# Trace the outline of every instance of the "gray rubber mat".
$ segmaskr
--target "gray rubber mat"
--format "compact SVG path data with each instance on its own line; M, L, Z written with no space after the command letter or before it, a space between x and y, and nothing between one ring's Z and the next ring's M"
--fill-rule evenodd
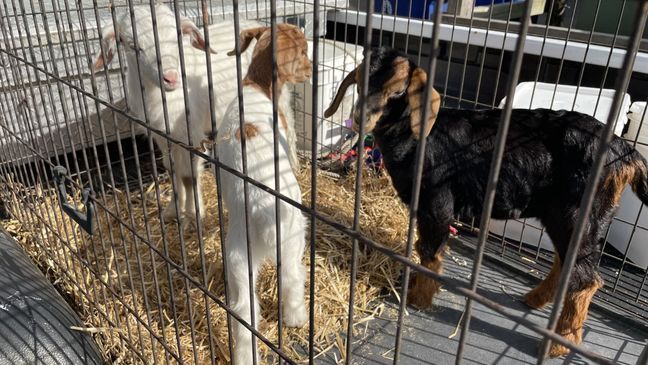
M460 336L459 331L453 336L465 307L465 298L443 289L436 298L432 309L421 311L408 307L402 341L401 364L454 364ZM479 304L475 304L464 355L464 364L536 364L536 357L541 336ZM630 321L623 321L596 310L592 309L584 327L584 346L620 364L636 364L648 338L648 333L641 325L633 326ZM479 293L501 305L511 312L541 325L546 325L552 305L542 310L531 310L522 303L521 297L538 283L485 259L480 276ZM364 332L356 337L354 343L354 364L392 364L399 304L390 298L384 304L386 308L381 317L371 321ZM445 257L445 275L468 282L472 269L472 253L456 242L450 242L451 252ZM592 362L578 355L571 355L566 357L548 360L545 364L588 364ZM335 362L335 355L331 354L327 359Z

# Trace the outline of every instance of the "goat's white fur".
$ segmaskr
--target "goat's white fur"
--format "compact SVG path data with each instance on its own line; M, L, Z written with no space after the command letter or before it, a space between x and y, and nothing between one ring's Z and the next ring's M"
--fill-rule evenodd
M228 232L225 242L230 301L233 310L247 322L251 323L246 224L249 229L249 238L251 258L252 281L255 285L260 265L269 258L276 263L276 197L248 183L248 223L245 219L244 181L223 169L222 179L223 195L229 214ZM283 310L283 320L286 325L292 327L302 326L308 319L304 303L304 289L305 271L301 261L305 245L305 219L300 210L285 202L280 201L281 254L282 263L281 270ZM246 139L247 176L270 187L275 187L275 180L272 103L267 96L252 86L245 86L243 92L245 123L252 123L258 134ZM236 136L240 128L238 104L236 99L228 108L222 127L224 139L217 144L220 158L223 163L242 173L242 151L241 142ZM289 161L286 134L280 127L280 145L278 149L280 192L301 204L301 191ZM234 353L235 363L239 365L252 364L252 356L256 356L256 349L252 348L251 333L237 321L233 321L235 344ZM253 286L253 299L256 323L260 318L258 300Z
M139 52L139 73L136 53L134 49L133 30L129 14L123 14L116 26L108 25L103 31L104 54L116 54L116 39L120 42L126 56L126 97L130 111L142 120L146 115L150 128L167 132L164 114L150 5L133 7ZM186 108L181 77L171 91L165 84L168 118L168 131L173 138L182 142L197 145L211 130L207 72L205 51L192 47L197 37L201 37L199 31L191 21L183 17L180 25L190 37L182 39L186 76L188 104ZM214 114L218 129L229 102L237 95L236 57L227 56L227 51L234 48L235 33L233 20L212 25L208 28L211 47L216 53L211 54ZM192 158L184 148L173 145L171 151L174 163L175 178L174 182L177 196L164 210L164 220L196 218L196 209L200 211L200 219L204 214L199 176L203 166L202 158ZM163 72L175 71L180 75L180 61L175 14L164 4L155 5L160 57ZM164 155L163 163L169 172L171 167L168 156L169 146L166 138L153 133L154 140ZM291 147L291 162L297 167L293 114L287 113L287 117ZM241 54L241 69L244 76L250 63L251 50ZM240 20L240 29L257 27L262 24L252 21ZM192 178L192 164L196 179L198 207L194 204L194 192ZM281 105L290 105L290 95L286 91L280 101ZM99 67L103 65L103 54L98 54ZM189 123L186 122L186 109L190 112ZM292 110L288 107L284 107L287 112ZM179 219L176 212L180 213Z

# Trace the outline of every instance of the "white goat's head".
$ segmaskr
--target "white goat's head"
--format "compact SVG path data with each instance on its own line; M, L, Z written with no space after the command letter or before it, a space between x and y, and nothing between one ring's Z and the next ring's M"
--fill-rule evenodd
M96 71L101 70L106 64L110 63L117 52L117 41L130 60L135 60L138 53L141 73L142 78L160 87L158 68L152 17L149 5L134 7L134 18L137 35L137 53L130 13L117 15L119 19L115 27L111 24L105 27L102 32L102 48L96 56L93 66ZM163 86L168 92L181 87L180 60L175 13L168 7L160 4L155 6L156 26L158 36ZM199 30L193 22L186 18L181 16L180 25L181 33L190 37L191 44L194 48L205 50L205 41ZM134 63L128 65L137 73L137 67Z

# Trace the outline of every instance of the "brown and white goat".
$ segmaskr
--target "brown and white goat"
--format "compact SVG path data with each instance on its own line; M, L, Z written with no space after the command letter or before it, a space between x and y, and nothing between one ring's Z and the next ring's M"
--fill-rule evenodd
M281 242L276 242L276 200L274 196L253 185L248 185L247 222L245 217L244 180L224 170L222 176L223 195L229 214L228 230L225 245L231 303L233 310L249 323L251 319L250 296L252 291L256 323L260 318L259 307L254 288L259 267L267 258L276 261L276 245L281 244L281 263L282 296L284 313L283 320L288 327L300 327L307 321L307 314L304 303L304 290L305 270L301 262L305 245L305 219L299 209L285 202L280 201L280 216ZM272 56L270 27L261 27L244 30L241 34L242 53L253 39L257 39L248 72L243 81L244 120L241 127L238 100L233 101L225 114L217 144L220 161L243 174L242 138L246 143L247 176L269 187L275 187L273 116L272 98L281 96L272 94ZM305 82L311 75L311 63L308 58L306 41L303 32L297 27L286 24L277 24L276 53L278 77L276 89L281 91L283 84ZM278 153L280 193L300 203L301 191L290 164L284 113L281 109L277 111L280 119ZM235 364L242 365L252 364L256 352L252 347L252 334L239 322L235 320L234 331L235 344L234 353ZM252 281L253 287L249 285L247 240L250 244Z
M427 138L417 219L419 239L416 246L422 265L437 273L442 273L443 248L449 236L449 225L454 217L480 217L501 110L468 110L441 108L439 93L433 91L430 118L426 122L424 135L420 136L422 96L428 75L411 60L396 50L383 48L375 51L371 57L366 121L359 120L359 106L355 108L354 127L364 122L366 132L372 132L383 154L386 168L401 199L406 203L410 203L416 151L420 138ZM525 296L525 303L533 308L540 308L552 301L577 217L603 125L592 117L577 112L517 109L512 111L511 122L491 216L496 219L538 217L555 245L556 254L551 272L539 285ZM648 171L646 160L622 139L615 137L607 154L607 160L568 288L568 292L557 328L558 333L576 343L582 342L582 329L592 297L603 284L597 269L601 245L625 187L629 184L644 204L648 204ZM437 282L423 275L417 275L410 282L408 302L419 307L429 307L440 286ZM362 64L344 79L330 108L325 113L325 117L335 112L347 88L362 81ZM553 357L567 354L569 349L553 342L550 353Z

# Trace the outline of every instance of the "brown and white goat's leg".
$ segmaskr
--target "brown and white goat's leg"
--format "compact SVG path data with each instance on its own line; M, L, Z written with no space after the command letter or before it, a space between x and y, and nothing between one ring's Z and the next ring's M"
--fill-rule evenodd
M281 253L283 257L281 269L282 275L282 293L281 293L283 304L283 320L287 327L301 327L305 325L308 319L308 314L306 310L304 294L305 290L305 280L306 272L301 260L304 251L302 247L300 256ZM298 245L300 241L304 241L302 237L292 240L286 240L286 245L282 246L284 250L288 249L292 251L290 244Z
M449 218L443 219L436 219L439 217L431 217L425 211L418 215L418 231L420 238L417 242L416 249L421 261L421 265L438 274L441 274L443 270L443 248L449 237ZM441 284L429 277L420 273L418 273L410 279L408 294L408 303L418 308L426 308L432 305L433 298L440 289Z
M308 313L306 310L304 293L306 272L302 259L306 243L304 235L305 227L305 220L300 211L284 202L281 202L280 220L281 222L281 279L282 283L281 288L281 295L283 307L283 322L289 327L301 327L308 321ZM267 227L269 232L265 235L273 240L276 235L276 228L274 223ZM272 248L272 259L276 258L276 248ZM273 211L272 215L274 215L274 206Z
M239 216L234 218L230 217L230 221L228 225L228 232L225 243L225 256L228 279L229 303L233 311L237 314L249 325L256 329L261 318L258 300L255 290L258 271L263 258L259 256L258 249L251 249L252 256L251 260L252 286L250 286L250 278L248 268L248 258L246 234L245 230L240 223L246 219ZM235 364L245 365L254 363L253 358L258 357L257 351L253 344L253 334L240 322L233 318L233 324L232 328L234 341L234 352L232 356ZM256 246L258 243L251 240L250 245ZM255 321L252 321L252 310L254 311ZM252 237L257 237L254 233L250 232Z

